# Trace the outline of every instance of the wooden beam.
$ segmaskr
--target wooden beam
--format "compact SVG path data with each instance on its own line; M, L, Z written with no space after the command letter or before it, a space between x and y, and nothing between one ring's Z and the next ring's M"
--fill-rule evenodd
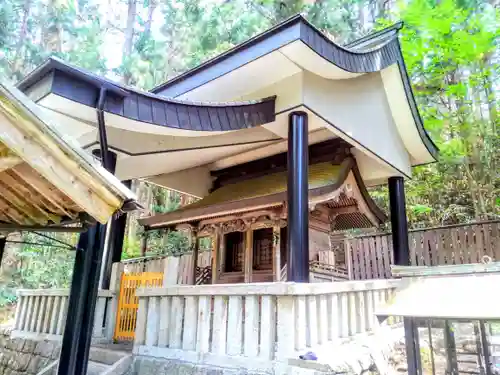
M43 225L47 224L49 219L49 215L45 212L41 213L31 205L29 201L30 197L24 197L22 198L8 188L4 183L4 181L0 181L0 194L5 201L7 201L20 212L22 212L26 217L30 218L34 222Z
M64 214L72 219L76 219L77 214L67 209L61 204L62 200L60 195L59 195L53 190L53 186L43 178L37 177L33 174L33 170L27 164L23 164L18 166L10 171L29 185L49 202L57 209Z
M19 224L26 224L30 225L34 224L33 220L17 209L15 206L11 205L9 201L5 199L0 194L0 202L3 202L6 206L2 211L4 214L12 220L12 222Z
M196 283L196 272L198 260L199 250L199 238L198 238L196 233L196 229L193 229L191 233L191 241L193 241L192 265L192 276L191 280L193 285L197 284Z
M222 240L223 242L223 238L221 238L220 228L216 228L213 235L212 236L212 284L216 284L218 280L219 276L219 268L220 246Z
M250 229L245 232L245 247L244 270L244 280L246 284L252 282L253 259L253 231L254 230Z
M280 281L281 273L281 250L280 252L281 247L280 243L281 239L280 237L281 233L281 228L279 224L275 224L273 227L273 247L272 251L273 251L272 255L273 259L273 280L276 282Z
M46 208L42 208L41 205L36 202L35 198L37 198L35 194L27 188L27 186L19 182L15 179L8 173L3 173L0 177L1 183L9 187L21 200L27 204L32 206L39 214L43 216L47 219L55 223L59 223L61 220L60 216L52 214L52 210Z
M78 159L77 153L65 144L56 142L51 129L45 126L43 122L30 111L27 115L14 101L0 101L0 139L13 152L22 156L22 158L40 174L68 196L84 211L102 223L106 222L109 218L121 205L120 199L106 186L94 176L89 173L87 169L91 169L90 162L83 158ZM28 103L21 103L30 109Z
M22 159L21 159L16 156L6 156L0 158L0 172L6 171L23 162Z
M211 172L211 175L218 178L214 183L214 189L228 184L244 180L259 177L271 173L286 171L287 167L287 152L279 154L216 171ZM350 153L351 145L347 142L340 138L336 138L309 146L309 163L312 164L324 162L331 162L335 164L340 164Z

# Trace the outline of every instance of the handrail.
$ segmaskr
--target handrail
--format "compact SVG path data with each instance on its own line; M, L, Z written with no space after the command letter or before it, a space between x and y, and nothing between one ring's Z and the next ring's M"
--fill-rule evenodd
M287 281L287 265L285 262L285 264L282 268L280 272L280 281Z
M348 279L348 273L346 269L344 268L329 264L320 262L318 261L310 261L309 266L310 264L310 271L317 272L322 272L338 278Z
M208 266L204 267L196 267L196 276L195 285L201 285L210 284L211 282L212 273L211 270L211 266Z

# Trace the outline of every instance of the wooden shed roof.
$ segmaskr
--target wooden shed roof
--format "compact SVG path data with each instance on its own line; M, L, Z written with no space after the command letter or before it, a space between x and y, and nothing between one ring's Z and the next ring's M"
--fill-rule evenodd
M70 140L61 136L55 127L39 107L17 89L0 82L0 230L44 227L73 222L82 222L86 215L104 224L118 210L132 210L138 207L134 195L111 174L101 167L99 163Z
M280 206L286 201L287 187L287 171L271 174L222 186L204 198L173 212L157 215L139 220L140 224L152 228L162 227L240 212L246 212L267 207ZM311 205L333 201L344 202L356 202L361 199L363 204L358 204L358 210L371 216L363 223L379 224L386 219L385 215L370 198L364 186L353 158L348 157L341 164L337 165L327 162L310 165L308 174L309 188L309 200ZM353 223L343 223L344 229L356 227L356 223L362 223L357 216L352 216L352 212L345 212L345 220L353 218ZM355 197L353 199L346 199L346 195ZM354 190L358 193L352 194Z

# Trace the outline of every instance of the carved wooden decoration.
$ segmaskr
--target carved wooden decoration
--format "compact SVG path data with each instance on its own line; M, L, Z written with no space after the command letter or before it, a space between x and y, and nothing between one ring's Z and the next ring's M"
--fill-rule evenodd
M240 219L235 219L237 220L232 220L225 222L221 224L221 232L222 234L226 234L232 232L242 232L246 231L248 227L248 223L246 220Z
M208 224L206 225L201 226L198 228L197 235L199 237L205 237L212 236L215 232L217 228L217 225L212 224Z

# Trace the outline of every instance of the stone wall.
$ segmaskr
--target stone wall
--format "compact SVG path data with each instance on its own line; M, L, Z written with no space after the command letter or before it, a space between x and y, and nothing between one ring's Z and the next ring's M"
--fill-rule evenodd
M0 327L0 375L34 375L58 358L60 350L60 343L53 341L38 341L29 339L17 338L10 338L11 328Z

